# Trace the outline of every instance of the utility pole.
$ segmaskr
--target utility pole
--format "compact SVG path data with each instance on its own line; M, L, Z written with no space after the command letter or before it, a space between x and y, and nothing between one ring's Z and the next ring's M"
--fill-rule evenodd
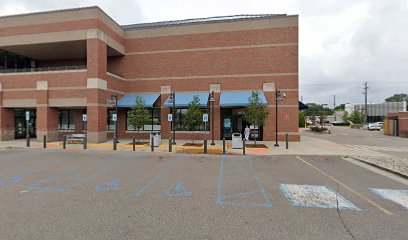
M364 116L365 124L369 123L368 122L368 88L369 90L368 86L368 82L365 82L364 85L364 91L363 93L365 97L365 103Z
M336 95L333 95L333 107L334 105L333 109L334 115L334 120L337 121L336 116L335 107L336 109Z
M303 96L301 96L301 100L300 100L303 104Z

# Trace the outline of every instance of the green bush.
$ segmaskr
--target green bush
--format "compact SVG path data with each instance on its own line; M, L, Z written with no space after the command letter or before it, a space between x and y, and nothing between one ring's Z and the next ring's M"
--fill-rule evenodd
M311 131L316 132L324 132L328 130L327 128L318 126L311 126L310 129Z

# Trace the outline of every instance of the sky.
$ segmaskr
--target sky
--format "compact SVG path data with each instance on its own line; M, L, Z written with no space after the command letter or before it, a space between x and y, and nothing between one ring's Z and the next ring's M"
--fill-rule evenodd
M325 103L333 106L334 94L336 97L336 105L343 103L360 103L364 102L363 89L363 83L368 81L368 101L373 103L380 102L396 93L408 93L408 30L408 0L250 0L104 0L0 0L0 16L58 9L92 6L98 5L119 24L127 24L193 18L245 14L282 13L299 15L299 75L300 95L305 103L317 102L321 104Z

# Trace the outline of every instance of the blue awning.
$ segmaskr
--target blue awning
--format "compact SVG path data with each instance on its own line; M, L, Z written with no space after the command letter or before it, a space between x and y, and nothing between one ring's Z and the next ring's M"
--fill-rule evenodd
M195 92L183 93L177 93L176 91L175 96L175 107L179 107L177 108L184 107L188 107L190 103L194 100L194 96L198 96L200 100L200 107L204 107L208 106L209 93L199 93ZM172 107L173 105L172 101L171 103L170 101L170 97L168 97L163 106L166 107Z
M128 94L121 98L118 102L118 107L121 108L132 108L135 106L136 102L136 97L140 96L141 97L142 97L145 102L145 106L148 107L153 107L154 103L156 102L160 95L161 94Z
M247 91L243 92L222 92L220 98L220 106L223 107L244 107L249 105L249 101L248 101L251 96L251 92L250 91ZM262 104L267 105L267 101L263 92L259 92L259 96Z

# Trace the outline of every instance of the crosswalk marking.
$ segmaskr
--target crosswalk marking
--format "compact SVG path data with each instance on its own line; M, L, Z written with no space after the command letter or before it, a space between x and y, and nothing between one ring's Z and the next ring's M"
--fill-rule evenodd
M375 193L379 195L385 199L392 201L408 209L408 190L392 189L383 189L371 188L370 190Z
M357 149L371 150L378 151L396 152L408 152L408 148L400 147L383 147L377 146L359 145L354 145L346 144L344 145L350 148Z

